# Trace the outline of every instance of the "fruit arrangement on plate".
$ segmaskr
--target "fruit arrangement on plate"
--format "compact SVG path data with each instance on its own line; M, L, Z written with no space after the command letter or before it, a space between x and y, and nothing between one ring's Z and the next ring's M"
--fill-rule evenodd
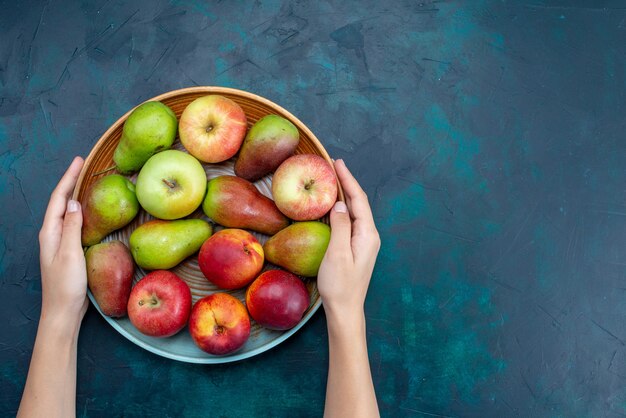
M326 215L342 194L328 155L312 133L290 113L266 99L234 89L203 87L174 91L149 100L125 115L104 134L86 161L74 197L81 201L83 212L82 243L85 249L90 297L104 317L123 335L150 351L179 360L206 363L232 361L263 352L293 334L321 305L314 280L331 237Z

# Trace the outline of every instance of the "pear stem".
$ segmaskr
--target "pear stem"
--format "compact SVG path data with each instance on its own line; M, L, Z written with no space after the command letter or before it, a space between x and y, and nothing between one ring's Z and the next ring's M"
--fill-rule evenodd
M112 166L97 172L93 174L92 173L92 177L98 176L99 175L110 171L115 169L116 167L117 166Z

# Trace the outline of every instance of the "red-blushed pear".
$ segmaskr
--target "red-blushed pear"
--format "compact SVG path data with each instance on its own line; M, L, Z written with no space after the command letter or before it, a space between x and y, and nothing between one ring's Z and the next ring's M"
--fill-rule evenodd
M248 229L269 235L272 235L289 225L289 221L278 209L272 200L260 193L253 184L239 177L224 175L212 179L208 182L206 195L202 205L204 213L215 222L226 227Z
M251 317L262 326L277 330L286 330L292 328L299 323L310 302L310 296L304 283L294 274L281 270L269 270L260 275L249 287L246 293L246 305Z
M111 317L121 317L126 315L135 267L130 251L122 242L115 240L90 246L85 254L88 283L90 289L102 313Z
M113 174L98 179L88 188L82 200L83 223L81 234L82 246L90 246L98 243L110 233L125 226L133 220L139 210L139 204L135 192L135 185L124 176L117 174Z
M272 172L286 159L294 154L299 142L299 131L290 121L277 115L267 115L256 122L251 128L245 138L234 167L235 174L249 181L255 181Z
M187 106L180 117L179 126L179 136L182 144L191 154L202 162L215 163L224 161L234 156L241 146L247 129L247 120L243 109L235 102L225 97L218 95L209 95L198 98Z
M202 202L206 191L206 173L199 161L192 156L184 152L176 150L166 150L152 156L143 166L137 178L136 185L137 198L142 207L149 213L155 217L168 220L181 218L190 214L198 208Z
M242 347L249 338L251 326L249 316L243 303L231 295L224 293L214 293L197 301L193 307L189 322L189 331L196 345L205 352L215 355L223 355L234 352Z
M337 181L334 170L328 162L320 156L312 154L301 154L290 157L279 166L272 179L272 194L276 205L283 214L294 220L301 221L318 219L325 215L333 206L337 198Z
M284 268L289 271L300 276L311 277L316 276L330 240L330 227L322 222L316 221L309 221L305 222L297 222L282 230L267 240L263 247L266 260L269 262Z
M190 314L192 303L191 293L187 284L174 273L164 270L158 270L148 274L137 283L132 289L128 303L128 315L132 324L143 334L155 337L168 337L177 333L186 325Z
M204 242L200 250L198 257L199 268L207 279L218 287L225 289L237 289L246 286L260 273L264 262L264 255L262 246L253 235L246 231L239 229L225 229L216 233Z

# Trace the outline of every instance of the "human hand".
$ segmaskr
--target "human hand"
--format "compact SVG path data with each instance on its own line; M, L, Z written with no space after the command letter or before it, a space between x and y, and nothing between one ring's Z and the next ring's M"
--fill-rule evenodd
M81 243L82 211L79 203L70 199L83 164L82 158L76 157L52 193L39 235L42 290L42 319L49 318L60 319L60 322L79 326L89 304L86 297L87 281L85 260Z
M378 252L380 248L380 240L366 194L352 175L342 160L337 160L334 165L345 195L346 203L338 201L330 212L331 239L318 273L317 284L328 320L335 321L363 317L363 306Z

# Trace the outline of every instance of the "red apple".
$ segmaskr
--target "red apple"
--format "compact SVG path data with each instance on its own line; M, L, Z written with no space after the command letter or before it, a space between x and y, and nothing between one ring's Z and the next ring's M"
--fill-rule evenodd
M190 289L186 283L172 272L164 270L157 270L148 274L135 285L131 292L128 304L128 315L131 322L138 330L144 334L155 337L169 337L180 331L186 324L190 314L192 301Z
M319 219L331 209L337 198L337 180L333 169L329 163L321 157L313 154L301 154L290 157L279 166L272 179L272 192L275 203L281 212L291 219L301 221Z
M250 320L244 304L231 295L224 293L214 293L197 301L193 307L189 321L189 330L193 340L200 349L211 354L218 355L228 354L241 348L250 336Z
M299 323L310 302L309 294L305 285L298 277L291 273L281 270L269 270L260 275L250 286L246 293L246 303L249 313L256 322L267 328L278 330L286 330L292 328Z
M227 160L235 155L241 146L246 133L247 125L247 120L244 112L238 104L228 98L218 95L208 95L195 100L187 106L180 117L179 126L179 136L182 144L192 155L201 161L209 163L215 163Z
M206 278L218 287L226 289L237 289L246 286L259 274L263 266L264 258L263 248L254 236L248 232L240 229L225 229L212 235L202 246L199 252L198 259L199 267Z

